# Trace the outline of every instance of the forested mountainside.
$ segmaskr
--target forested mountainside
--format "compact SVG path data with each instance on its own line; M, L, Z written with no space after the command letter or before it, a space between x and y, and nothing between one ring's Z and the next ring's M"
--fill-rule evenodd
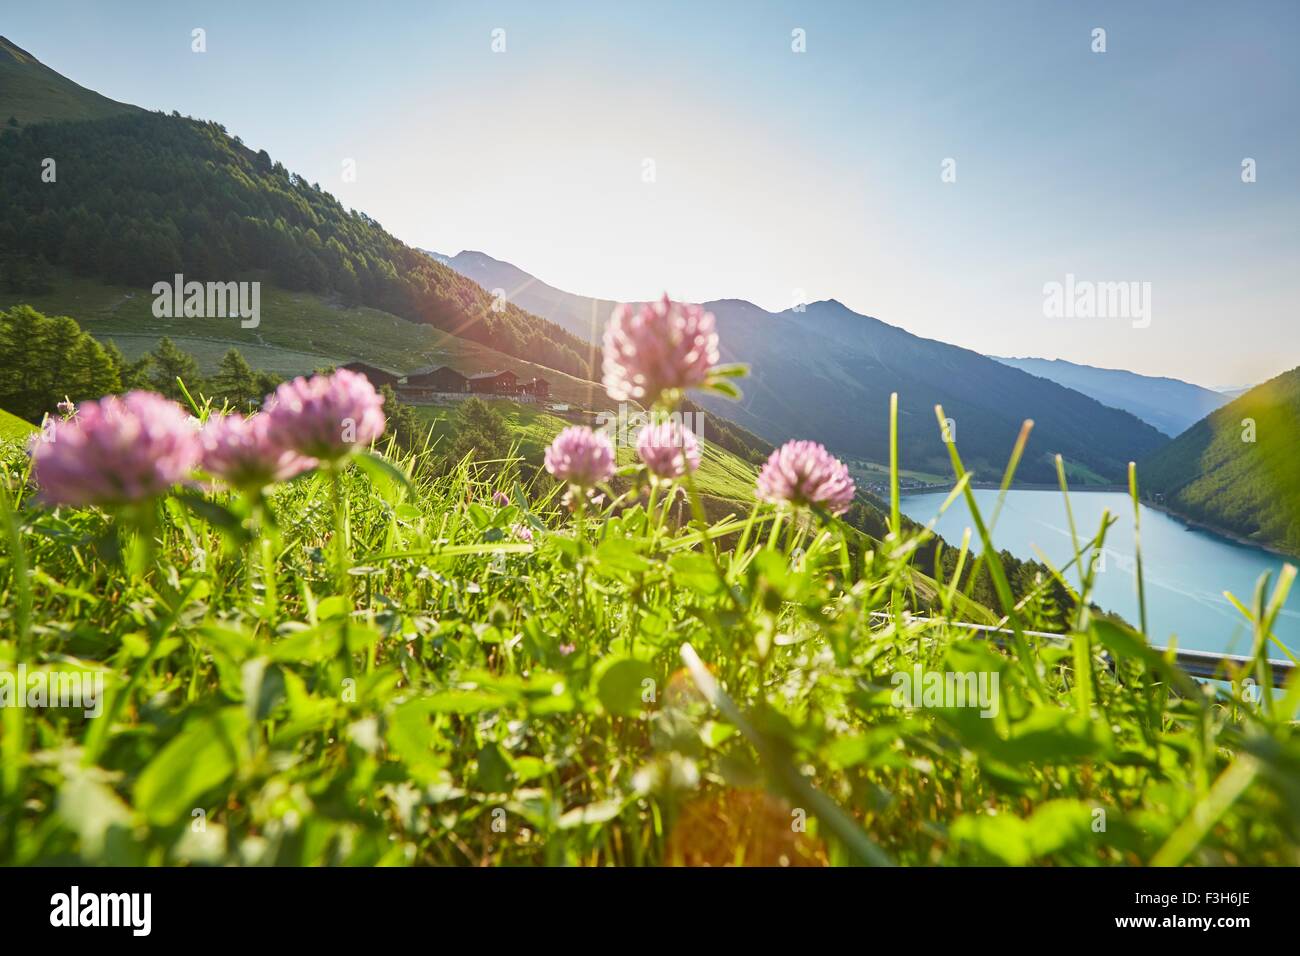
M79 121L24 122L14 114L32 115L33 89L61 102L96 103L103 98L68 81L52 90L39 85L55 74L33 58L16 59L11 44L0 49L0 118L13 117L0 134L0 250L9 287L42 289L53 265L107 281L148 287L181 272L187 280L224 281L261 274L284 288L336 295L345 305L366 305L442 329L497 350L585 378L593 376L593 352L584 342L516 305L499 302L472 281L402 243L363 212L346 209L335 197L274 161L265 150L253 151L217 123L130 109Z
M1300 367L1255 387L1198 423L1139 465L1143 490L1171 509L1193 520L1265 545L1300 555Z

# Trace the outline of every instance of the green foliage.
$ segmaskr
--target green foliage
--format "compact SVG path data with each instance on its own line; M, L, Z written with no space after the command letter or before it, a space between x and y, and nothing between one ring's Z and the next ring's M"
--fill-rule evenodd
M385 385L379 390L384 399L384 413L387 419L387 433L394 437L399 447L405 451L417 451L423 448L427 431L422 425L413 407L400 401L392 387Z
M147 353L134 361L128 360L116 343L110 340L103 345L118 378L120 391L124 392L139 389L147 389L151 386L149 372L152 364L152 356Z
M245 412L253 411L268 392L261 382L257 373L238 350L231 348L222 358L216 373L209 381L208 390L214 399L223 400L233 407Z
M346 305L362 304L434 327L502 352L591 380L600 361L585 344L559 327L508 304L494 308L494 299L477 285L428 256L401 243L365 214L345 209L334 197L230 137L220 124L152 113L131 112L93 121L39 124L0 137L0 178L7 184L0 202L0 255L37 256L77 274L147 288L180 272L190 281L232 280L250 271L264 272L283 289L333 295ZM58 157L61 168L79 171L60 179L56 190L30 173L48 156Z
M180 383L191 389L195 388L199 382L199 371L197 361L193 356L177 347L168 337L164 336L150 356L150 385L153 390L184 404L186 400Z
M138 109L115 101L82 87L40 63L32 55L0 36L0 107L8 117L5 127L16 130L22 126L54 120L79 120L97 118Z
M262 285L262 321L257 329L243 329L234 321L198 322L192 319L157 317L152 314L152 297L130 286L107 284L59 270L55 291L42 297L0 293L0 308L14 304L29 304L47 314L71 314L103 343L116 342L127 356L136 360L153 348L164 334L198 359L202 373L212 376L231 347L237 348L255 369L279 377L290 377L356 360L399 371L438 362L469 372L508 368L524 380L541 375L552 383L552 401L606 408L616 407L591 382L504 354L444 331L366 307L347 308L324 296L305 292L288 292L269 284Z
M1206 693L1129 627L1078 613L1091 585L1065 595L1063 640L989 641L946 622L974 607L916 570L923 531L909 525L885 546L834 520L791 520L765 505L734 508L707 527L674 525L630 491L574 519L549 484L461 464L446 472L393 445L341 475L341 524L331 512L328 476L314 473L274 489L257 522L253 503L217 491L161 501L151 516L155 559L129 570L95 542L131 531L126 516L34 506L19 450L0 460L0 591L4 596L0 668L96 669L108 678L101 717L66 708L5 708L0 750L0 862L122 864L654 864L670 862L984 864L1300 863L1300 806L1293 793L1300 752L1287 717L1300 703L1300 681L1275 705ZM916 670L997 676L996 714L944 703L896 706L896 676ZM983 563L1010 578L992 546L976 545ZM489 407L467 416L487 431L497 412ZM1264 590L1251 612L1267 634ZM1034 622L1030 610L1010 613L1016 628ZM510 488L510 505L491 502L497 488Z
M0 379L0 407L32 423L38 423L66 397L74 401L97 398L120 387L118 375L111 357L93 337L82 331L75 320L66 316L48 317L27 306L17 306L0 313L0 368L6 372Z
M23 442L36 430L34 425L0 408L0 441L8 441Z
M17 255L12 255L0 260L0 274L3 278L3 287L7 292L31 295L44 295L53 291L55 282L55 272L42 255L32 259Z
M1193 426L1163 449L1139 464L1144 489L1155 502L1195 521L1265 544L1300 555L1300 456L1295 452L1300 445L1300 369L1294 369L1254 388Z
M255 371L238 350L232 348L223 357L211 382L212 391L239 407L247 408L249 404L259 401L265 394L258 391L258 384Z
M452 462L458 462L466 457L482 462L498 461L507 455L511 446L511 436L502 416L495 408L477 397L464 400L459 410L459 423L449 450L449 457Z

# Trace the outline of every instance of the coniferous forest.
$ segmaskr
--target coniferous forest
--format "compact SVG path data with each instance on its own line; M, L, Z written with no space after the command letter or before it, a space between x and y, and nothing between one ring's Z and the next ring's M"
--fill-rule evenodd
M265 150L253 152L217 123L139 111L98 120L4 127L0 137L0 253L12 291L42 292L54 264L80 275L131 285L149 286L181 272L190 281L225 280L236 274L263 273L283 288L338 296L346 305L365 305L430 325L500 351L585 378L593 378L592 349L564 330L493 296L452 270L394 238L365 213L345 209L333 196L274 162ZM58 157L53 172L57 186L19 171L41 168L46 157Z

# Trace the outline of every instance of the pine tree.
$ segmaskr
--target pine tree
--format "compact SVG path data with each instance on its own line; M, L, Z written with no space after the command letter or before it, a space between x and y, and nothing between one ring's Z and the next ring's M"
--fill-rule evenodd
M197 359L177 346L165 335L151 354L153 370L150 380L151 387L158 392L183 404L186 400L178 379L193 393L201 385Z
M47 317L28 306L18 306L0 313L0 367L7 372L0 380L0 407L33 423L39 422L45 413L54 411L57 403L67 397L79 402L97 398L116 390L120 384L114 363L108 352L69 317Z
M458 426L450 451L451 461L456 462L469 455L476 461L486 461L503 458L508 453L510 445L510 433L502 416L481 399L472 398L462 403Z
M137 389L147 389L151 387L149 372L152 362L151 356L147 353L133 362L128 359L111 339L104 347L105 352L109 359L118 378L120 391L124 392Z
M265 371L256 371L255 376L255 384L254 391L260 403L264 403L266 397L273 393L283 380L281 376Z
M65 394L76 402L94 399L120 391L120 380L112 361L103 347L92 336L83 333L73 348L69 359L68 382Z
M0 377L0 407L29 421L38 421L45 396L41 393L36 373L38 359L34 356L31 345L38 344L46 318L29 306L17 306L0 313L0 368L5 368L5 374Z
M409 405L401 403L391 385L385 385L379 390L384 399L384 412L387 419L387 433L394 436L399 446L405 450L412 450L421 446L425 437L425 431L422 427L414 409Z
M215 398L224 399L234 407L246 412L265 394L259 390L256 373L238 350L233 347L225 353L218 366L217 372L211 383L211 389Z

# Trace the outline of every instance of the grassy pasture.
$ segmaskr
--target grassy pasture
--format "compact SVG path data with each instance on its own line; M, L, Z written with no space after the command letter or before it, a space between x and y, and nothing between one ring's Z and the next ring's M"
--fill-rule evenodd
M1234 696L1241 682L1202 689L1128 627L1076 610L1059 641L1027 636L1044 611L1031 597L1008 609L1009 634L999 643L949 624L976 612L958 591L924 578L908 560L922 530L871 543L837 522L735 499L731 515L679 526L616 491L580 515L563 508L549 479L485 478L473 465L431 470L415 455L362 456L336 480L317 472L275 488L264 506L217 490L179 493L132 512L42 508L33 501L25 457L11 444L0 459L0 669L104 675L103 713L50 706L0 709L0 863L376 865L1300 864L1300 811L1293 794L1300 752L1289 717L1300 704L1300 679L1277 700ZM1291 574L1243 607L1257 631L1249 673L1264 679L1271 621ZM983 697L899 696L898 675L969 674ZM508 411L520 433L539 443L560 422L525 406ZM1082 553L1069 574L1085 607L1093 571ZM996 546L980 541L977 556L997 571ZM717 481L737 492L742 475L725 467ZM510 504L491 502L500 487L510 488Z
M423 366L447 364L467 374L498 369L514 371L520 378L545 377L551 384L552 399L597 408L616 408L596 384L515 358L422 324L413 323L386 312L364 307L350 308L312 294L288 292L265 282L261 287L260 322L257 328L242 329L238 319L157 318L152 313L153 295L146 289L107 284L92 280L61 275L55 291L44 295L0 292L0 308L25 303L48 315L68 315L101 341L114 340L129 357L150 351L162 336L169 336L182 348L196 355L205 371L211 371L228 348L238 348L254 367L285 374L300 374L322 366L357 360L401 374Z

